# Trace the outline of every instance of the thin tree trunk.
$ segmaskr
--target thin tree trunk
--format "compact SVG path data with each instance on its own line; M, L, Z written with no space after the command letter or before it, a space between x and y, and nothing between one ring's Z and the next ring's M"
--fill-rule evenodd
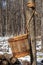
M30 36L31 36L31 46L32 46L32 53L33 53L33 64L30 65L36 65L36 40L35 40L35 18L34 18L34 14L31 20L31 22L29 23L29 19L32 16L32 13L33 13L33 9L32 9L33 6L31 8L28 8L29 10L30 15L29 14L27 15L28 17L27 18L27 22L30 24L30 30L29 30L30 31ZM34 0L28 0L28 4L30 2L31 5L31 1L32 3L35 3L35 1ZM30 7L30 6L29 6Z
M41 23L41 34L42 44L42 48L41 52L43 52L43 0L42 1L42 12Z
M2 36L2 28L1 17L2 17L1 12L2 9L1 4L1 0L0 1L0 36Z

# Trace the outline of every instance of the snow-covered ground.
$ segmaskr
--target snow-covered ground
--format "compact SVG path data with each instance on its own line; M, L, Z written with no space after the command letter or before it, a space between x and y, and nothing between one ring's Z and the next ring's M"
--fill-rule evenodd
M43 53L39 50L43 49L40 47L42 46L41 41L36 41L36 46L37 54L36 52L37 58L37 62L40 63L41 63L41 62L43 59Z
M41 52L37 52L37 61L40 62L41 62L42 59L43 61L43 53Z
M9 53L7 54L12 54L11 48L9 46L8 39L11 37L0 37L0 54Z
M12 54L11 48L10 48L7 40L12 37L0 37L0 54L9 53L7 54ZM37 54L36 52L37 57L37 61L40 62L41 62L42 59L43 61L43 53L41 53L43 52L38 52L38 49L40 51L41 49L41 41L36 41L36 46ZM19 58L17 59L24 60L30 61L30 56L28 54L27 56Z
M42 46L41 41L36 41L36 50L38 51L39 50L40 52L41 48L41 44Z
M20 60L26 61L30 62L30 56L28 55L23 57L17 58Z

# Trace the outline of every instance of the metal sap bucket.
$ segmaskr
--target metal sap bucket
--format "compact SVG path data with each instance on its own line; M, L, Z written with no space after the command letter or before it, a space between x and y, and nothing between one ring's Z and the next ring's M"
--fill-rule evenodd
M22 57L28 55L29 53L29 48L30 50L28 40L28 34L23 34L25 35L22 35L15 37L9 39L8 41L12 50L13 55L18 58L18 57Z

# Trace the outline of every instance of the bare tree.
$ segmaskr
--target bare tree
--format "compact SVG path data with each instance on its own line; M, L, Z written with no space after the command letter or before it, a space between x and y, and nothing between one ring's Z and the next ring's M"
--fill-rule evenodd
M27 7L28 7L25 13L26 13L26 21L28 28L28 32L30 32L31 42L32 51L33 55L33 59L30 59L34 61L33 62L31 65L36 65L36 46L35 33L35 17L34 19L35 15L34 17L35 7L35 1L33 0L28 0L27 3ZM30 49L30 51L31 51L31 50Z

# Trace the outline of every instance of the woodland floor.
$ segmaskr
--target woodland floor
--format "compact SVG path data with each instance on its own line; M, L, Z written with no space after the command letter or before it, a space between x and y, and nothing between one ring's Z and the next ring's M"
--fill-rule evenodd
M11 48L7 48L10 46L8 46L8 42L7 41L5 42L4 43L3 40L7 39L6 40L10 37L5 38L7 37L4 38L0 37L0 41L1 41L3 42L1 42L0 43L0 54L6 53L6 51L9 55L10 54L12 53ZM41 50L41 41L37 41L38 44L36 45L37 55L36 53L37 57L37 65L42 65L41 62L43 59L43 53L39 50ZM19 60L28 61L30 62L30 56L28 54L27 56L19 58ZM6 43L6 44L5 45L5 43ZM8 50L9 50L10 51L8 51Z

